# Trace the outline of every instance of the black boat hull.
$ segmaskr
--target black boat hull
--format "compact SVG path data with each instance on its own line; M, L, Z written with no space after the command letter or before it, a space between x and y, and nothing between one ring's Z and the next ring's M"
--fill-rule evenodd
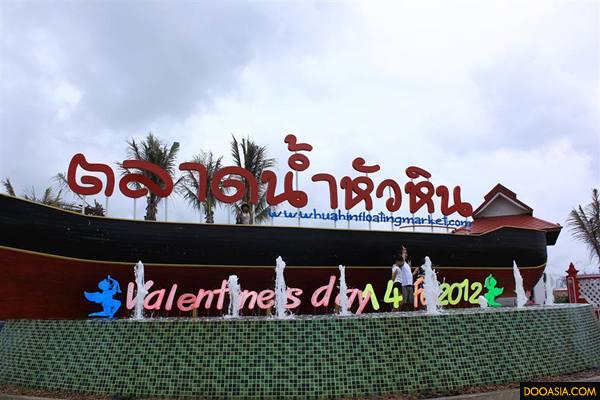
M287 262L286 279L289 287L301 289L305 295L328 283L330 275L338 275L337 265L347 266L348 286L363 290L368 283L372 284L378 297L384 295L394 255L405 245L408 249L413 265L420 264L426 255L449 283L466 280L482 282L490 273L495 276L506 295L513 295L512 264L515 259L523 275L526 289L531 288L540 277L546 262L546 232L507 226L482 235L411 232L235 225L214 225L136 221L86 216L29 202L0 194L0 289L3 294L0 300L0 319L13 318L84 318L90 306L81 295L84 290L94 290L98 282L109 274L124 283L133 281L133 265L140 260L146 265L146 279L154 280L156 288L168 288L175 282L180 291L196 292L201 288L218 288L230 274L238 275L243 289L264 290L273 286L275 260L279 255ZM317 312L308 298L302 301L296 312ZM160 315L179 315L179 311L162 311ZM207 314L219 314L221 310L208 309ZM120 313L124 315L128 312L122 306Z

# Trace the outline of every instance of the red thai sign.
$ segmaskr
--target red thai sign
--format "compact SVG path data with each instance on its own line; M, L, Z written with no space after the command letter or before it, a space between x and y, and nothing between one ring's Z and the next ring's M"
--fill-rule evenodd
M209 182L206 167L200 163L184 162L179 165L179 170L197 172L199 176L198 199L204 201L209 187L217 200L224 203L237 203L245 197L246 186L249 188L250 204L258 203L259 191L258 179L266 185L266 200L269 205L276 206L285 202L296 208L304 208L308 203L308 193L293 187L294 173L306 171L310 166L310 161L306 153L313 151L313 146L307 143L298 143L296 136L290 134L283 139L292 153L288 159L289 171L284 175L282 192L277 193L277 176L274 171L266 170L257 178L249 170L235 166L227 166L219 169ZM348 211L362 203L367 211L373 210L373 194L378 198L388 197L385 204L388 211L394 212L399 210L402 204L402 194L407 193L410 213L415 214L424 206L431 215L435 210L434 195L441 199L440 212L446 216L457 212L464 217L471 217L473 210L471 203L461 201L461 189L459 185L452 189L452 200L448 187L441 185L436 187L429 179L432 175L427 171L414 165L405 169L406 176L411 180L402 187L396 180L389 178L382 180L377 184L367 175L353 177L345 176L339 181L339 188L343 190L343 206ZM83 154L76 154L71 160L68 170L67 179L70 190L81 195L96 195L102 193L106 196L110 196L114 193L115 173L110 166L100 163L89 163ZM173 180L167 172L155 164L140 160L125 160L122 165L126 169L145 170L158 177L163 184L157 184L144 175L137 173L127 173L119 180L119 189L124 196L131 198L145 197L150 191L159 197L168 197L173 191ZM338 180L330 173L316 173L311 176L311 182L325 182L328 186L331 209L339 209L338 194ZM364 174L374 174L382 168L377 164L367 165L363 157L357 157L352 162L353 169ZM91 173L103 174L105 178L105 185L99 177L92 175L83 175L77 183L77 172L78 168ZM134 190L128 185L132 183L136 184ZM233 189L231 195L228 189Z

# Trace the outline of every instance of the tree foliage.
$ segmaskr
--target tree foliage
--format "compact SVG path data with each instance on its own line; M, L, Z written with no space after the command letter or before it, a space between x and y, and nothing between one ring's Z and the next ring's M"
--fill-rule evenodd
M78 208L74 203L66 201L63 197L63 190L50 187L45 188L41 195L38 194L33 186L29 189L21 194L23 198L30 201L64 209L71 210ZM17 197L16 192L9 178L6 178L1 182L7 194L14 197Z
M592 194L592 201L584 207L580 205L571 211L567 220L567 224L574 238L584 243L589 250L591 259L595 259L600 267L600 201L598 189L593 189Z
M261 223L269 219L269 206L266 201L266 186L261 180L261 176L263 171L276 165L275 159L268 157L267 147L259 145L249 138L242 138L241 143L232 134L231 149L231 155L236 166L246 169L255 176L258 183L258 202L254 207L252 218L252 223ZM250 193L250 183L242 177L242 180L246 189L242 203L249 203ZM234 204L234 211L238 211L242 204Z
M11 182L9 178L7 178L2 181L2 184L7 194L11 196L16 197L16 194L13 187Z
M206 223L214 224L214 212L218 204L213 192L210 184L206 184L206 196L204 201L200 201L198 196L201 185L196 174L192 171L186 171L182 179L182 184L180 187L180 192L185 200L194 208L204 213ZM207 183L212 181L216 172L222 168L222 157L216 158L212 152L205 152L201 151L198 155L194 156L191 162L199 163L205 166L207 173Z
M178 142L173 142L169 147L151 133L150 132L142 142L136 142L134 138L127 142L127 153L128 159L140 160L149 162L158 166L170 174L176 186L179 182L175 180L176 168L176 161L180 146ZM162 199L150 191L147 197L147 202L145 220L150 220L155 221L158 209L158 205ZM122 163L118 163L123 173L137 173L145 176L158 185L164 186L164 182L161 181L159 177L149 171L141 169L128 169L123 167Z

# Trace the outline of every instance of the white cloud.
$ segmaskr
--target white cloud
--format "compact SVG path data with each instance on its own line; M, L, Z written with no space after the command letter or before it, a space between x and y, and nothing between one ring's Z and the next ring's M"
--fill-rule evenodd
M0 81L1 119L0 176L11 176L17 186L44 185L48 174L65 170L71 155L82 150L94 161L114 162L124 157L125 140L152 131L166 140L182 142L182 160L203 149L228 157L230 135L249 136L267 145L284 173L288 154L282 139L289 132L314 145L311 171L329 171L340 177L354 172L349 165L356 155L383 166L377 176L404 179L404 168L416 164L432 172L435 182L463 186L463 197L477 206L485 193L500 181L513 190L543 219L563 223L571 207L588 201L592 186L600 187L599 27L597 3L549 2L544 3L482 2L297 3L293 6L270 3L197 3L166 8L163 2L141 9L131 2L114 21L115 9L98 10L70 4L57 7L2 6L2 28L0 72L13 78ZM564 231L550 254L549 265L558 272L569 260L586 264L587 252ZM170 202L170 219L195 220L199 217L179 199ZM311 207L325 207L324 191L301 177L303 187L310 187ZM111 200L111 212L124 216L131 215L131 202L117 197ZM23 153L45 165L43 169L21 161ZM224 222L227 218L223 211L216 217Z

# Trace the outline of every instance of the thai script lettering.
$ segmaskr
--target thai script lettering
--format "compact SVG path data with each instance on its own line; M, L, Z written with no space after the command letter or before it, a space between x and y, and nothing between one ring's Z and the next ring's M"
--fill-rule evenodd
M325 182L329 195L329 204L332 210L340 208L340 203L346 211L362 205L368 211L372 211L374 197L384 199L386 208L390 212L399 211L403 202L403 195L407 196L408 210L413 215L423 208L430 214L435 212L434 197L440 200L440 212L445 216L457 213L464 217L472 216L473 209L470 203L462 201L460 185L451 190L443 185L435 186L431 180L431 173L419 167L413 166L406 168L405 173L409 181L403 185L391 178L374 179L371 177L378 175L381 168L378 164L371 164L361 157L355 157L351 164L358 176L344 176L339 180L330 173L317 172L311 174L310 180L321 185ZM179 165L179 171L190 171L198 175L198 197L201 202L206 199L207 189L211 190L217 200L226 203L235 203L245 198L246 190L251 204L256 204L259 199L258 181L266 184L266 201L271 207L286 203L295 208L302 208L307 206L309 199L306 192L294 187L294 173L307 171L311 164L307 153L313 152L313 146L307 143L300 143L294 134L288 134L284 140L290 153L287 164L290 170L283 175L283 182L278 182L278 177L273 171L267 170L256 176L246 169L235 166L227 166L219 169L209 182L206 167L200 163L184 162ZM145 171L145 173L126 172L120 179L118 185L120 192L128 198L137 198L146 196L150 191L159 197L167 197L173 192L174 186L172 177L164 170L158 166L143 160L126 160L121 164L125 170ZM102 193L106 196L112 196L116 184L115 171L106 164L89 162L83 154L75 154L71 160L68 168L67 179L70 190L81 195L96 195ZM150 174L158 178L158 183L146 176ZM78 180L78 170L85 171Z

